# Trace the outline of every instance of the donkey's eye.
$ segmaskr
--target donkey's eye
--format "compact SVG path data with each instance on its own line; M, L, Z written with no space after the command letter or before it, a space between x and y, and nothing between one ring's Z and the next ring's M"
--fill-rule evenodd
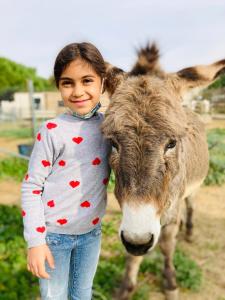
M171 149L175 147L177 142L175 139L171 139L168 144L167 144L165 148L165 152L169 149Z
M110 142L111 142L112 150L114 153L115 151L118 152L119 148L118 143L117 145L117 141L116 143L115 141L111 139Z

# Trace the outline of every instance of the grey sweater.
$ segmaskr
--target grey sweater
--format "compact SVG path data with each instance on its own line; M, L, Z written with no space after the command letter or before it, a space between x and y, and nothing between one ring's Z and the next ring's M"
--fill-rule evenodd
M46 231L57 233L68 234L81 234L89 232L100 223L105 212L106 202L106 188L110 171L108 164L108 158L110 151L110 145L103 137L100 130L100 126L103 120L103 115L99 113L91 118L86 120L78 119L67 112L43 124L38 133L31 156L29 164L28 172L23 181L22 186L22 211L24 226L24 235L29 247L45 244Z

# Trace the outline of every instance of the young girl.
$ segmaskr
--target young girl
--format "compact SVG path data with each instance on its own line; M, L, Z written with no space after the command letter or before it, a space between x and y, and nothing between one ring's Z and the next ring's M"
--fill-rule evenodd
M100 127L103 120L103 115L97 112L100 106L99 99L103 89L105 70L104 61L99 51L90 43L73 43L62 49L56 59L54 69L55 81L68 112L44 123L38 133L30 160L28 172L22 184L22 211L24 223L24 235L28 245L28 270L39 278L41 295L43 300L64 300L68 299L85 300L91 300L93 279L96 271L100 251L101 229L101 220L105 212L106 202L106 187L109 175L108 158L110 147L101 134Z

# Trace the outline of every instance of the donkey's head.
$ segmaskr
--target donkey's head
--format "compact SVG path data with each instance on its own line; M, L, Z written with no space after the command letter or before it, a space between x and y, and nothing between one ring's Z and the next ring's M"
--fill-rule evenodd
M165 74L159 71L153 62L150 67L144 66L151 60L146 55L145 60L142 52L142 60L138 62L130 73L126 73L119 69L108 65L106 88L111 96L111 102L106 113L102 128L105 137L111 141L113 147L110 162L116 178L115 193L121 207L123 215L120 230L121 239L127 250L134 255L142 255L153 248L158 240L163 219L168 212L176 209L178 195L183 193L182 186L185 174L185 168L182 145L182 141L185 137L187 128L186 114L181 104L182 93L191 88L209 84L225 69L225 60L208 66L199 66L185 69L173 74ZM141 64L142 75L137 76L137 64ZM143 70L145 67L148 74L144 74ZM153 75L158 72L157 76Z

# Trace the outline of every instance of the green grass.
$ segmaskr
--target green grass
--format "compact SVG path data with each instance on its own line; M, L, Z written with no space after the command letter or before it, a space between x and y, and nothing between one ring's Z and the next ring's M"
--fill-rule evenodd
M21 128L17 128L5 129L0 131L0 137L9 138L20 139L31 138L32 136L32 132L31 128L25 127Z

